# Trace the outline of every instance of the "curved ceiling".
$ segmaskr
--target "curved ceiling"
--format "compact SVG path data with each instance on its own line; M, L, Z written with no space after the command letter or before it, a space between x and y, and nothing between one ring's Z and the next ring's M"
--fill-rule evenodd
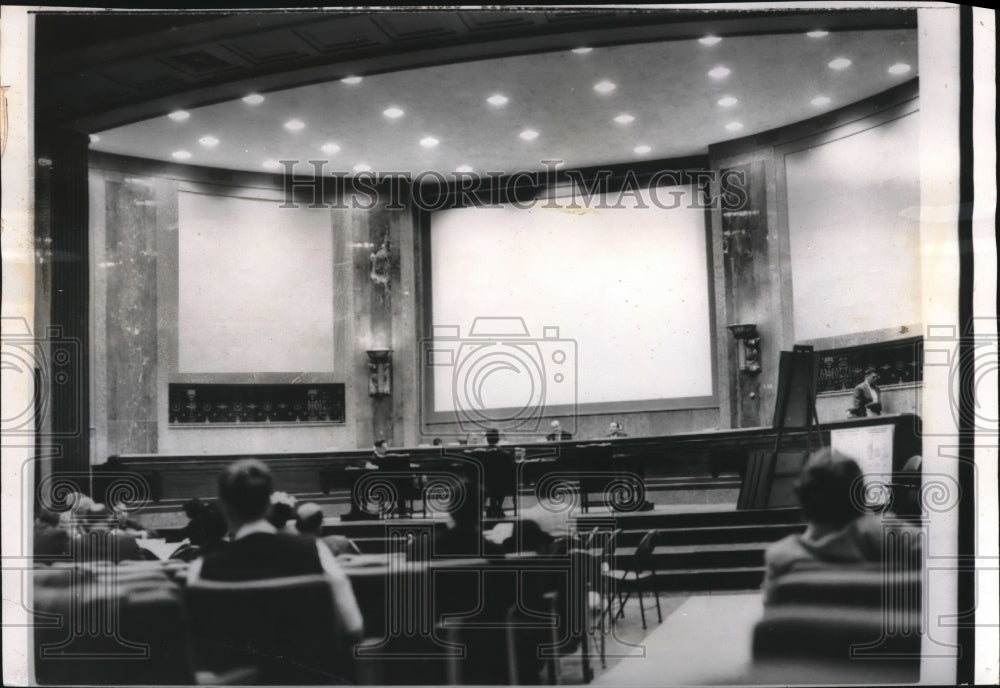
M314 169L306 161L323 160L328 175L370 170L415 175L425 172L475 171L480 174L540 170L546 160L562 160L568 168L705 154L710 144L759 133L836 109L886 90L916 76L917 38L916 30L836 31L821 35L797 33L727 37L714 41L691 39L532 54L369 75L352 84L339 80L259 94L253 103L238 99L185 110L186 118L161 116L100 132L91 148L105 152L237 170L281 171L280 160L301 161L303 173Z
M542 160L562 160L574 167L703 154L709 145L806 119L870 96L916 76L917 52L916 13L910 10L865 10L575 9L561 10L396 10L277 12L40 12L36 21L36 125L94 134L93 150L237 170L280 171L273 160L323 160L329 173L350 172L359 164L384 172L448 171L470 168L481 173L540 169ZM190 114L183 122L165 116L178 109ZM829 66L839 56L852 62L842 70ZM240 100L251 92L264 96L256 105ZM383 113L393 105L404 112L394 120ZM342 76L362 75L361 83L344 84ZM492 105L486 98L500 94L508 100ZM730 70L723 76L709 76L720 65ZM593 87L603 81L615 85L602 92Z

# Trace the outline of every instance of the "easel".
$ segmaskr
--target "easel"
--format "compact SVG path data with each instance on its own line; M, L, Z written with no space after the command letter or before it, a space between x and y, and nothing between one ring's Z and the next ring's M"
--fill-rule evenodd
M796 345L791 352L783 351L780 356L778 386L773 425L776 431L774 450L751 452L737 505L737 509L754 509L796 506L797 500L794 490L794 482L813 448L812 435L815 431L818 446L822 448L822 436L815 403L817 365L813 347ZM780 453L781 444L786 428L807 430L807 449L805 453L800 452Z

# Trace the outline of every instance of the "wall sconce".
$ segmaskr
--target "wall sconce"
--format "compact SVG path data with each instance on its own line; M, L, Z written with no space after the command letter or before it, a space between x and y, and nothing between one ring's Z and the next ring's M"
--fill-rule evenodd
M738 344L738 363L740 371L748 373L757 373L761 372L760 357L760 337L755 324L734 324L728 326Z
M378 398L391 395L392 361L392 349L376 349L366 351L369 358L369 392L370 396Z

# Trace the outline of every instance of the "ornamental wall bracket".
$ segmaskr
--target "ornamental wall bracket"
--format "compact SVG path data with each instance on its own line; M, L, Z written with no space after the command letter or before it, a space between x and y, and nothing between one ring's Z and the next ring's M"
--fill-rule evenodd
M391 271L392 263L391 244L387 241L383 241L379 247L375 251L370 254L370 277L373 283L380 286L387 291L391 285Z

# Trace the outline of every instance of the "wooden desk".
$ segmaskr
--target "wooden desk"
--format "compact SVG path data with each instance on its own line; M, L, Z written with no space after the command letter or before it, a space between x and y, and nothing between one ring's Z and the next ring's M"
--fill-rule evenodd
M535 485L548 476L586 472L607 472L609 465L614 473L633 472L647 478L703 476L708 479L713 473L743 471L750 452L774 448L774 428L740 428L648 437L606 438L501 445L502 449L515 451L521 458L517 466L521 487ZM176 509L191 496L214 497L216 477L223 467L246 454L240 452L224 455L180 455L140 454L122 455L115 470L133 472L159 487L164 508ZM321 470L339 466L362 465L373 457L370 449L299 453L262 454L256 455L273 469L277 488L294 494L315 493L319 490ZM829 445L831 429L889 425L894 426L893 467L898 471L910 456L921 453L920 417L904 414L841 420L824 425L821 433L824 444ZM428 473L451 470L458 466L477 466L477 447L448 447L395 448L392 454L408 462L405 471ZM806 432L786 429L782 443L784 450L806 449ZM103 469L94 466L95 480Z

